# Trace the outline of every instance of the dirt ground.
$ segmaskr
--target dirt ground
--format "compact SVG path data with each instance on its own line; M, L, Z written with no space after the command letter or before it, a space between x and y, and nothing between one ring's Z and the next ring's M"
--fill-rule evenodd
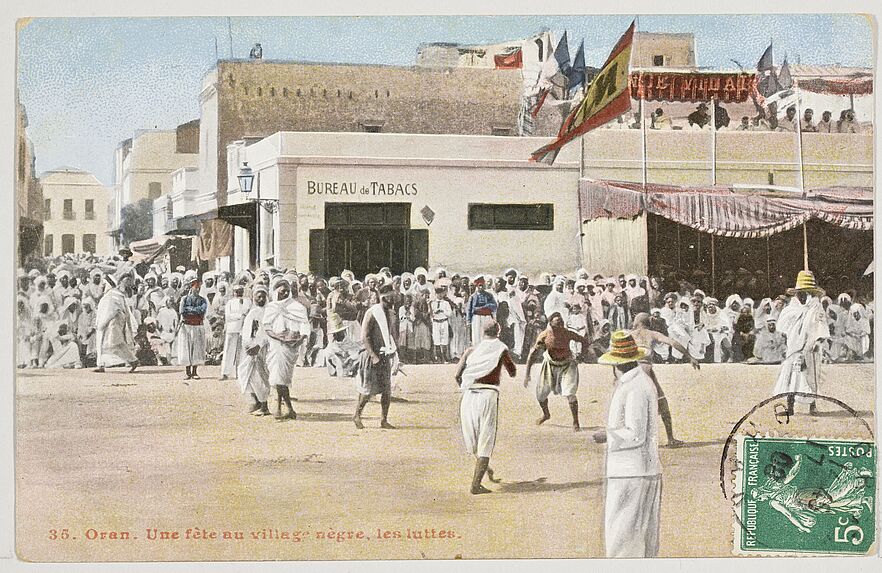
M532 389L523 389L520 378L503 380L497 447L491 463L503 483L486 483L495 492L477 497L468 493L474 460L463 452L458 424L459 393L452 377L455 366L408 366L406 377L400 377L389 420L399 429L379 430L379 403L366 407L366 429L358 432L351 421L355 395L352 381L329 379L321 369L298 369L292 390L299 419L283 422L250 416L235 381L217 381L217 368L201 368L202 380L185 381L181 368L145 368L129 376L123 368L97 375L89 371L21 371L17 381L16 456L17 550L21 559L33 561L173 560L574 558L603 556L604 446L592 442L592 434L603 427L612 384L610 367L581 366L580 411L585 432L573 433L566 401L552 396L552 420L539 428L533 423L539 413ZM774 366L706 365L698 372L680 365L656 367L669 399L677 433L687 447L661 450L663 477L660 556L731 556L733 531L732 508L720 489L720 455L732 426L757 403L770 396L777 370ZM850 405L873 426L873 365L829 365L820 392ZM815 418L800 416L802 431L824 436L845 422L838 412Z

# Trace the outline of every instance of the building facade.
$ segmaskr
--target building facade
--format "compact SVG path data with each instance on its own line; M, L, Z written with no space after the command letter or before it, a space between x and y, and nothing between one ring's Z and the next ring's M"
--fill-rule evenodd
M395 273L421 266L443 266L453 271L498 273L515 261L524 273L569 272L581 265L595 273L647 272L649 239L645 217L579 221L578 189L581 169L585 177L640 182L644 171L640 131L596 130L585 137L583 165L579 165L579 144L565 147L553 166L528 162L530 152L549 141L545 138L505 138L468 136L332 133L279 133L251 145L242 142L229 148L231 174L246 161L255 171L254 191L246 199L230 176L229 205L221 213L235 213L235 267L273 265L333 275L347 268L360 275L389 265ZM714 152L709 132L668 131L647 134L647 181L679 185L735 184L797 186L800 158L794 134L768 132L718 133ZM834 185L873 186L872 135L805 134L802 147L806 188ZM278 200L278 210L273 214L251 202L259 193L260 199Z
M663 33L635 32L631 64L633 68L650 68L667 67L685 69L693 69L697 67L695 37L690 33Z
M35 155L32 142L27 135L28 119L25 107L18 99L18 89L15 93L16 117L15 169L16 176L15 193L16 218L18 231L18 255L21 261L33 254L39 254L42 230L43 208L43 202L41 186L35 172Z
M227 177L227 146L238 140L258 140L280 131L323 132L362 132L432 134L515 135L522 85L520 70L472 69L439 69L369 65L315 64L261 60L218 61L217 67L204 78L200 100L201 114L200 153L200 184L204 194L217 193L218 206L226 205Z
M108 205L111 197L112 190L105 186L91 173L73 168L60 168L43 173L40 179L44 197L44 224L42 255L52 257L70 253L92 253L98 255L106 255L110 253L106 234Z
M182 168L196 168L199 160L199 121L186 123L174 130L140 130L135 133L134 137L121 143L116 149L114 157L114 194L109 215L109 225L106 231L113 239L115 248L119 247L119 233L122 222L122 211L125 206L134 204L143 199L155 200L172 191L173 172Z

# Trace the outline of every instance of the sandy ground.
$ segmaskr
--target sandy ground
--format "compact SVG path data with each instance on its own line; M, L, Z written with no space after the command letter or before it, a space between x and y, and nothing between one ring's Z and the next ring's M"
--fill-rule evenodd
M609 367L581 366L580 411L585 432L573 433L566 401L552 397L552 420L539 428L533 423L539 412L532 391L522 388L521 379L504 381L498 442L492 463L503 483L486 483L495 493L473 497L468 492L474 460L463 452L458 426L458 392L452 377L454 366L409 366L407 377L398 377L400 400L393 403L390 419L399 429L379 430L379 404L368 404L365 430L357 431L351 421L355 395L351 381L328 379L322 369L298 369L293 388L298 420L283 422L250 416L235 381L216 381L217 368L202 368L202 380L185 382L180 368L146 368L130 375L120 368L102 375L86 371L22 371L17 380L16 505L17 549L21 559L36 561L116 560L171 560L555 558L603 556L604 446L592 442L593 431L602 429L612 385ZM711 365L696 373L686 366L656 367L674 413L675 430L688 447L661 450L663 473L661 556L731 556L733 524L731 504L721 494L719 472L722 445L736 421L770 393L778 369L769 366ZM859 411L873 426L873 365L828 366L821 393L835 397ZM802 430L823 437L846 422L838 413L816 418L800 417ZM152 530L178 533L178 539L149 540L148 530ZM223 539L224 532L241 533L243 539ZM129 539L110 539L115 532L128 532Z

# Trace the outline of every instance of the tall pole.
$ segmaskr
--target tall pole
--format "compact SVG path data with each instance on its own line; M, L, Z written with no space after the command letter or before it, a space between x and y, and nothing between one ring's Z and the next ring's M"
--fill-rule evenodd
M717 181L716 174L716 120L715 115L716 101L715 97L711 97L711 114L710 125L712 134L711 139L711 148L710 152L711 160L711 181L712 185L716 185Z
M801 191L804 198L807 193L805 188L804 173L804 161L802 147L802 141L801 120L802 118L800 102L800 92L798 87L798 83L795 84L796 104L796 125L797 143L798 165L798 187ZM809 270L808 250L806 220L803 224L803 243L804 265L804 270Z
M583 133L580 137L580 158L579 182L577 188L577 192L578 228L577 233L579 252L580 266L586 267L583 239L583 230L584 220L581 212L582 204L581 181L585 175L585 136ZM583 79L581 90L583 100L586 92L586 81Z
M715 296L715 282L716 284L715 275L715 235L711 234L711 273L712 277L711 292L712 296Z
M231 26L231 18L227 16L228 30L229 41L230 55L230 59L233 59L233 44Z
M641 135L642 157L642 184L645 195L648 179L647 150L646 124L644 110L644 101L642 95L639 104L639 111L641 118Z

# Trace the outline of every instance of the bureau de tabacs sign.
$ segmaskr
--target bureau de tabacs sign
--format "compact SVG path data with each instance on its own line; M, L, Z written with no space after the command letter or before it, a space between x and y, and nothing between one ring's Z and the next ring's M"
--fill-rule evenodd
M396 196L405 197L418 195L418 189L416 183L390 182L372 181L360 184L354 181L320 181L306 180L306 195L358 196Z

